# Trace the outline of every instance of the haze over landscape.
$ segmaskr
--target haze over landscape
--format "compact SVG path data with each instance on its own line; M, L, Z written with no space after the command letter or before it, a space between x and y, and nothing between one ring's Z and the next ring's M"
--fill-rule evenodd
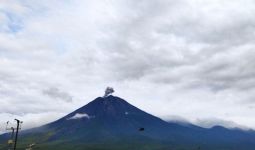
M24 120L23 129L39 126L57 120L99 96L103 96L105 87L112 86L116 90L115 95L127 99L129 103L149 113L166 120L188 121L200 126L209 127L216 125L222 125L228 127L255 128L255 105L254 101L255 71L255 53L254 48L255 30L255 1L249 0L228 0L224 1L216 0L137 0L107 0L103 1L89 0L66 0L62 1L54 0L31 1L27 0L0 0L0 125L1 133L5 131L5 122L17 118Z

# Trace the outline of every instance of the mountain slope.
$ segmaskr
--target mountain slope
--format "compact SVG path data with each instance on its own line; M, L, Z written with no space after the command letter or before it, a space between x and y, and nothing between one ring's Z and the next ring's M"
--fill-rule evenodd
M207 129L192 125L183 125L175 123L168 123L135 107L119 97L111 96L107 97L99 97L82 107L56 121L38 128L27 130L21 133L19 146L23 148L30 143L36 143L42 149L53 150L62 149L70 150L95 149L116 149L120 150L129 149L135 149L139 150L148 149L152 150L175 149L192 149L203 148L208 150L212 149L227 150L238 150L242 149L249 150L254 150L255 146L255 131L244 131L237 129L230 130L219 126L209 129ZM0 142L6 141L6 135L0 136Z

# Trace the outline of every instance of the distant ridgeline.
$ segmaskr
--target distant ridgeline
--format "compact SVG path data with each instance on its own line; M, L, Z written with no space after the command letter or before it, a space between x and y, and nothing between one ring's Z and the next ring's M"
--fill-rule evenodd
M183 125L176 123L169 123L162 120L139 109L120 98L110 95L115 90L111 89L108 89L103 97L99 97L82 107L56 121L40 127L28 130L22 131L19 138L18 149L23 150L31 143L36 143L36 147L33 149L50 150L132 150L215 150L255 150L255 132L251 130L249 131L244 131L240 129L229 129L219 126L208 129L189 124L190 125ZM0 150L6 150L7 141L10 135L8 134L0 135Z

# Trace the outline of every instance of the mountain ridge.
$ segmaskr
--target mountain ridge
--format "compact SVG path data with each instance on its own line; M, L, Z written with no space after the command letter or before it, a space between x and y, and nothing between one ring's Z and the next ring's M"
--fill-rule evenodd
M20 132L21 143L20 141L21 147L26 145L31 142L36 143L41 147L47 149L52 149L56 148L69 150L74 149L117 149L137 149L142 150L151 148L156 150L167 149L194 149L198 147L209 149L239 150L240 148L248 150L254 150L255 146L255 132L251 131L233 130L218 126L208 129L193 125L193 124L186 126L175 123L169 123L132 105L123 99L112 95L105 97L98 97L94 100L53 122L40 127ZM0 142L6 140L5 136L0 136Z

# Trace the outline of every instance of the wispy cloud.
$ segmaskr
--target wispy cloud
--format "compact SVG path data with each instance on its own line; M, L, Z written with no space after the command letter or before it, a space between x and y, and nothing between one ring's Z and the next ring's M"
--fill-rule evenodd
M85 118L90 119L90 116L88 114L84 113L76 113L75 115L69 118L67 118L67 120L71 120Z

